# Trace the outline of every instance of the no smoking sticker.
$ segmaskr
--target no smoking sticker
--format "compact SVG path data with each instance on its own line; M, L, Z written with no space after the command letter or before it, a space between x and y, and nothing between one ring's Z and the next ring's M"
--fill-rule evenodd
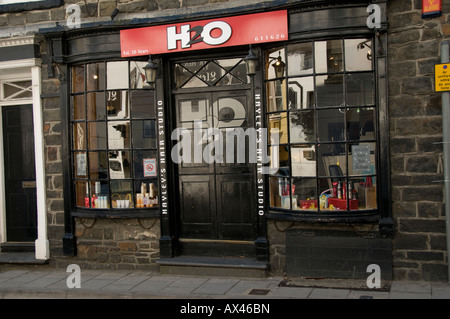
M144 173L144 177L155 177L157 176L156 163L156 159L143 159L143 165Z

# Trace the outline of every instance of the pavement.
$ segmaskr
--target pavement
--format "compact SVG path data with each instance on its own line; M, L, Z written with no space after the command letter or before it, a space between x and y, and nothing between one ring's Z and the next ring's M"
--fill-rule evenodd
M277 277L257 278L242 278L210 276L174 275L161 274L157 271L125 271L97 269L79 269L79 272L71 270L54 268L47 265L31 267L0 265L0 299L167 299L190 300L235 299L261 300L270 299L274 300L289 299L450 299L450 284L446 282L410 282L402 281L382 282L379 288L369 289L364 281L313 279Z

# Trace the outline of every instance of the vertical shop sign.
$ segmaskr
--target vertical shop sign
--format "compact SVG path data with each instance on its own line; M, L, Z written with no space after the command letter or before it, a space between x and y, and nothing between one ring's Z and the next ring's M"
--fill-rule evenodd
M266 131L262 129L263 118L262 114L261 101L261 94L256 92L254 98L255 102L255 124L257 135L257 175L257 208L259 216L264 216L265 212L264 179L263 164L264 163L263 158L265 152L263 151L264 147L263 143L267 140L261 135Z
M158 135L159 145L159 167L160 187L161 191L160 192L161 196L160 200L161 204L161 212L164 216L168 214L168 184L167 180L166 157L165 132L164 109L163 105L163 101L159 100L158 99L157 104Z

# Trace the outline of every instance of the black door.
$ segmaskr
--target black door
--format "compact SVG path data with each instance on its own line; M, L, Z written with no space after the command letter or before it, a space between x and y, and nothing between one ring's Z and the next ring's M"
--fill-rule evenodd
M177 127L185 130L178 132L180 141L182 135L185 143L179 142L175 147L179 156L178 172L179 188L179 236L181 241L185 240L236 241L252 241L256 239L256 224L254 191L255 187L254 163L249 161L250 152L255 152L250 148L253 128L253 110L251 106L250 89L189 94L178 94L175 99ZM217 245L209 245L217 254Z
M34 151L34 131L32 105L25 105L21 106L10 106L2 108L4 155L6 214L6 218L7 242L25 242L34 241L37 237L37 213L36 190L35 164Z

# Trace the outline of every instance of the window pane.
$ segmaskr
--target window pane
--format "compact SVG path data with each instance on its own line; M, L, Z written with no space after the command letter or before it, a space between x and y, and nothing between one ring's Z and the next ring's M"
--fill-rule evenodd
M349 175L376 175L375 148L375 143L361 143L359 144L354 144L350 145L349 162Z
M376 140L376 134L375 127L376 129L375 120L375 108L352 108L347 111L347 120L348 140Z
M85 80L84 82L85 77L84 70L85 70L84 65L77 65L79 66L74 66L71 68L72 80L72 93L75 93L84 92L85 88L84 86Z
M273 172L274 175L288 176L290 175L289 164L289 148L286 146L273 146L269 148L270 163L270 167Z
M89 149L95 150L96 149L106 149L107 147L106 127L106 123L104 122L90 122L88 123L89 129Z
M90 206L89 186L89 182L83 181L78 181L75 183L76 193L76 206L79 207L85 207L89 208Z
M283 48L277 48L275 49L266 51L268 55L269 54L266 58L266 62L265 66L266 70L266 75L268 80L277 78L274 65L276 61L277 61L279 57L284 64L286 62L285 53L285 49Z
M271 207L275 207L279 208L290 209L291 205L291 195L290 197L291 188L290 179L286 177L280 178L276 177L272 177L269 179L270 205Z
M308 176L312 177L316 176L316 156L315 145L297 145L295 146L291 146L292 175L293 176Z
M293 189L292 204L292 209L299 210L317 211L318 206L316 188L316 179L312 178L293 178L291 181L292 184L291 188Z
M106 118L105 92L97 92L93 93L87 93L87 119L90 121L101 120L105 120Z
M315 142L315 124L314 111L294 112L290 112L290 143L296 143Z
M73 126L73 149L76 150L82 150L86 149L86 127L84 122L82 123L74 123Z
M355 74L346 74L346 93L347 105L353 106L374 105L374 82L372 73L359 73Z
M108 171L107 154L104 150L103 152L89 152L89 174L90 179L104 179L108 178Z
M156 148L156 133L155 120L145 120L143 121L133 121L133 130L132 134L133 142L133 148Z
M156 117L156 110L154 96L154 90L146 90L142 91L131 91L131 105L132 117L135 119L150 119Z
M158 207L158 179L147 179L143 180L135 181L135 189L136 193L135 196L136 208L154 207Z
M315 59L316 73L332 73L339 72L343 71L343 55L342 40L330 40L328 41L320 41L315 43Z
M130 208L134 207L133 190L133 185L131 180L116 180L110 182L111 192L111 200L113 208Z
M267 98L268 112L272 112L277 111L286 110L287 104L286 81L284 80L282 81L276 80L267 82Z
M298 44L288 45L288 75L293 76L298 75L309 74L313 73L313 49L312 43L302 43Z
M23 81L7 82L5 81L3 85L3 98L9 100L28 98L32 98L32 82L30 81Z
M130 126L130 121L109 121L108 124L108 145L109 149L122 149L131 147Z
M71 102L72 116L73 120L84 120L85 118L85 96L83 95L76 95L71 97Z
M360 179L356 179L354 183L354 188L356 191L358 197L359 207L360 210L371 209L377 209L377 199L376 184L376 180L374 176L370 176Z
M319 110L317 111L318 117L318 135L319 133L318 139L321 143L327 141L331 142L346 141L345 128L345 108L342 109L335 109Z
M87 67L87 91L89 91L104 90L105 86L105 70L104 63L95 63L93 64L88 64Z
M344 106L343 75L337 74L333 75L317 76L316 79L317 103L318 108L319 107Z
M107 105L108 119L124 119L130 117L130 113L128 99L128 91L107 91L106 94Z
M131 152L127 151L109 151L109 157L110 179L123 179L131 177L131 169L130 165L131 161Z
M289 79L288 98L288 104L290 109L299 109L314 108L314 77L302 77L300 78L295 78Z
M145 165L149 165L149 163L153 163L153 159L154 160L156 164L157 158L157 152L155 151L134 151L133 155L134 175L135 178L146 178L151 177L152 173ZM155 167L155 171L156 173L156 169Z
M284 144L288 143L288 139L287 118L287 113L283 112L284 113L277 113L268 115L269 133L269 140L275 139L276 142L276 138L275 134L278 133L279 143L280 144Z
M74 154L75 176L77 178L86 178L88 177L87 164L87 156L86 152L77 152L75 153Z
M175 86L176 88L180 88L189 78L193 76L193 73L192 73L186 69L186 68L179 64L175 64L174 69L174 74ZM197 62L193 62L191 63L195 63Z
M109 207L109 195L108 182L104 181L93 181L88 185L90 185L91 199L91 208L104 209L110 208Z
M372 41L369 39L344 39L345 51L345 62L347 71L361 71L372 70Z
M145 72L143 68L148 62L143 62L131 61L130 64L130 88L133 89L141 89L147 86L145 75Z
M125 75L129 74L128 72L128 61L122 61L118 62L107 62L107 90L125 89L129 88L128 87L128 77Z
M347 159L345 151L345 143L333 144L323 144L323 143L318 146L318 155L317 160L318 162L319 176L326 177L334 176L335 177L343 176L347 174Z

